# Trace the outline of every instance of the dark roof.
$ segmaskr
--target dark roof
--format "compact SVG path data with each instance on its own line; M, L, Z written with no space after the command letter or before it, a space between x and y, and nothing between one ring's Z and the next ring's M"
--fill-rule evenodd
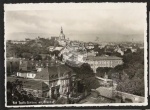
M29 70L31 71L33 67L32 63L29 61L24 60L23 59L22 64L19 65L19 69L26 71L30 71Z
M62 77L64 73L70 72L71 70L71 74L75 74L72 70L72 69L65 65L60 65L58 66L54 65L56 66L52 66L44 68L43 68L41 72L37 73L36 77L35 78L35 79L50 80L54 80L58 78L60 74L60 77Z
M27 80L23 82L23 88L25 88L37 90L43 90L44 87L44 89L47 88L48 90L48 85L41 81L33 80Z
M36 75L37 71L38 70L19 70L18 72L24 73L28 72L35 73Z
M35 79L38 79L49 80L49 75L48 68L43 68L42 71L37 73L35 77Z
M93 56L89 56L88 58L87 56L87 60L122 60L122 58L121 57L111 56L95 56L97 57Z

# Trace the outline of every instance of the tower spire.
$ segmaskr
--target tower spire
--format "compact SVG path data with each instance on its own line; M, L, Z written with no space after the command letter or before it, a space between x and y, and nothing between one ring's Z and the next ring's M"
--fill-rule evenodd
M61 26L61 33L63 33L63 30Z

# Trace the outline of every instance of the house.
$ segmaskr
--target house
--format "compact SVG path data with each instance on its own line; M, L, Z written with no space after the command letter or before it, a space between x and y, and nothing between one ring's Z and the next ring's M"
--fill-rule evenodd
M101 49L105 47L105 45L99 45L98 47Z
M35 68L32 62L28 60L20 60L19 69L20 70L26 71L35 69Z
M29 78L35 78L37 71L36 70L34 71L26 71L20 70L22 71L18 71L17 74L18 77Z
M49 89L48 85L46 85L43 81L37 80L27 80L27 79L23 81L23 88L26 92L27 90L27 94L31 93L34 97L43 98L44 96L44 98L48 97L48 93Z
M132 53L137 51L137 49L136 48L132 48L131 51Z
M123 56L124 54L124 50L123 52L121 48L116 48L115 51L119 53Z
M64 48L60 46L59 47L55 47L53 50L53 51L56 50L60 51Z
M52 63L54 64L50 64L50 66L42 69L42 71L38 73L37 74L35 78L36 79L40 79L44 81L46 85L47 84L49 87L49 97L54 98L52 99L56 99L61 96L66 95L71 91L71 85L73 84L72 82L76 74L71 70L73 69L71 69L65 65L61 64L57 64L59 65Z
M24 60L20 60L19 71L18 69L17 75L18 77L29 78L34 78L36 76L37 70L36 71L35 66L30 62L32 61Z
M53 51L54 47L55 46L49 46L48 49L49 51Z

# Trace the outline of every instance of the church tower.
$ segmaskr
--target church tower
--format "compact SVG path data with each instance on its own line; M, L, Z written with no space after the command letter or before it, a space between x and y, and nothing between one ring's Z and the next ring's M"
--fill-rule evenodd
M59 37L61 39L65 39L65 35L64 35L62 27L61 26L61 31Z

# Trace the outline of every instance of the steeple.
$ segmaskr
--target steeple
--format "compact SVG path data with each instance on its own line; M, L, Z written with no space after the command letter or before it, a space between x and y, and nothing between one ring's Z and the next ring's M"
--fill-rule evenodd
M61 26L61 34L63 34L63 30Z
M61 26L61 30L59 38L61 39L65 39L65 35L64 35L62 27Z

